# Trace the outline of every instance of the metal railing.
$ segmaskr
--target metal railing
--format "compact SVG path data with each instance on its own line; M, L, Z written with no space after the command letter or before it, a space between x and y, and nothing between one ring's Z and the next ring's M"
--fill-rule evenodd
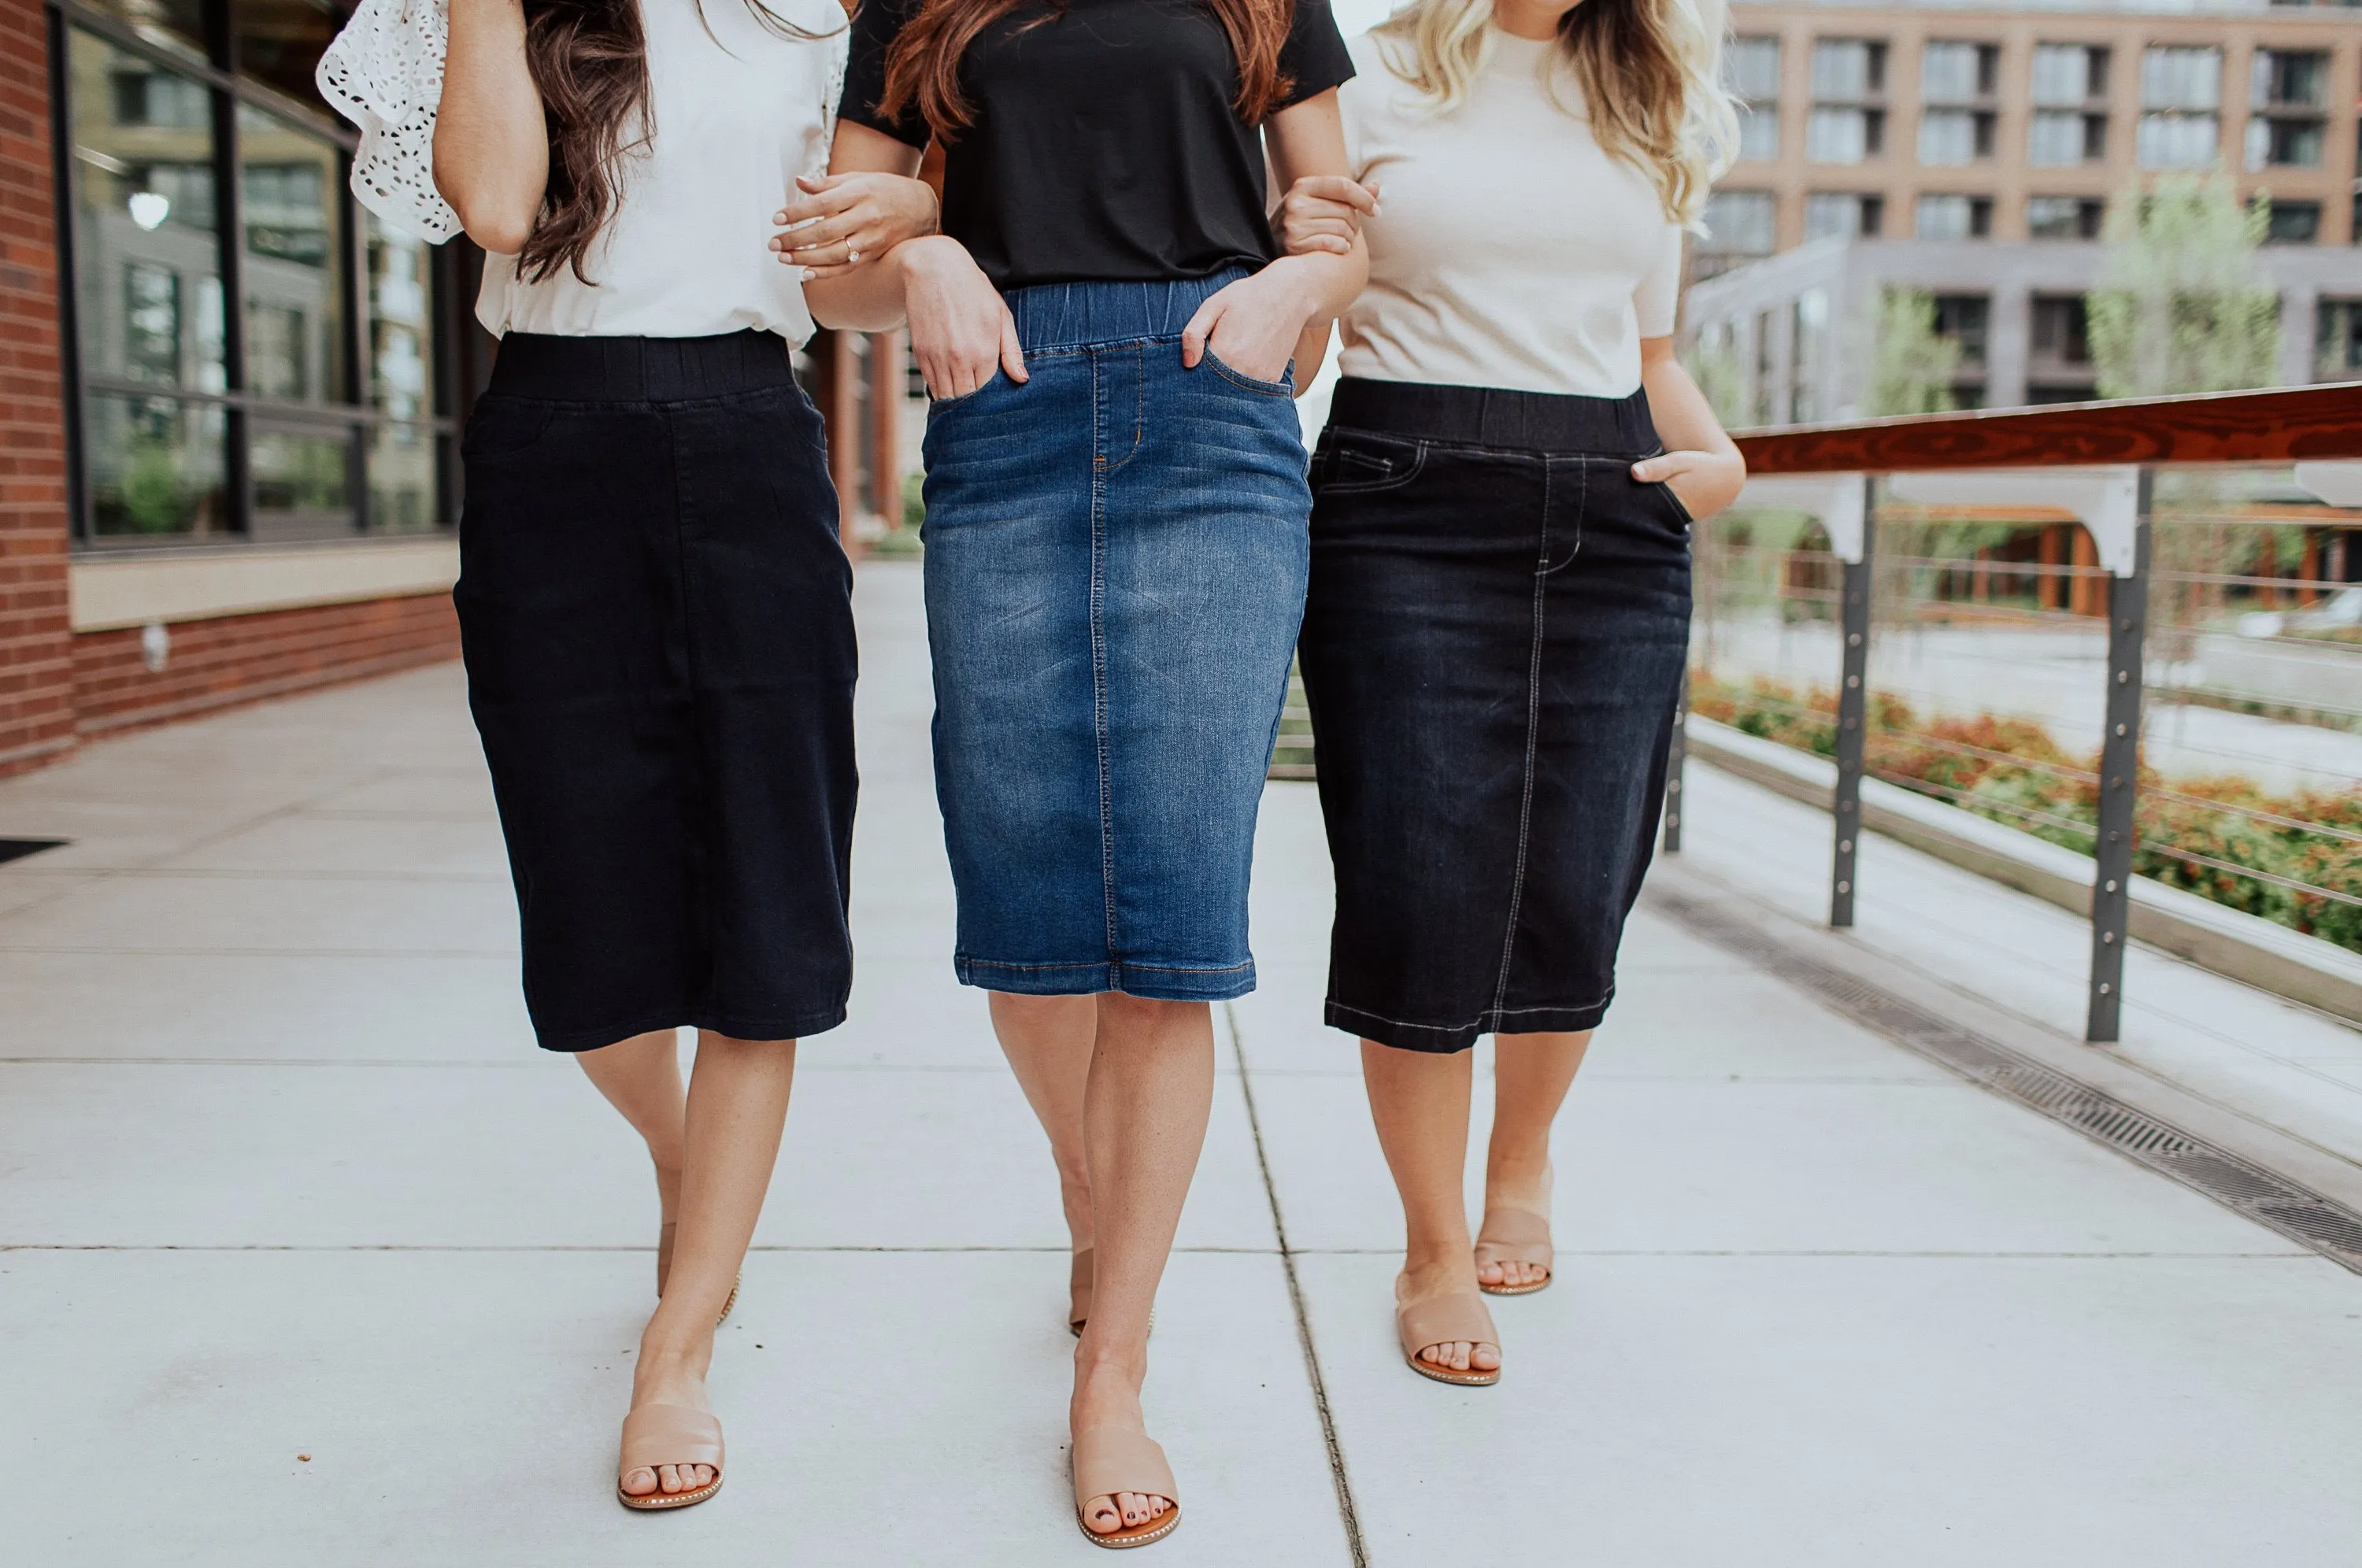
M1699 529L1692 668L1669 786L1664 847L1679 850L1689 712L1716 716L1834 760L1830 923L1854 922L1864 778L1877 778L2092 856L2088 1039L2118 1039L2134 876L2150 876L2362 951L2362 383L1902 419L1742 435L1752 478L1738 506Z

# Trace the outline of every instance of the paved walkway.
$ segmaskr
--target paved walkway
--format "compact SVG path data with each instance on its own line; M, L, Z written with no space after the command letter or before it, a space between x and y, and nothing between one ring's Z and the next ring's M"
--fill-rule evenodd
M634 1142L571 1066L533 1051L514 994L513 912L456 671L443 668L125 739L0 789L0 834L76 841L0 869L0 1458L18 1494L0 1556L50 1565L1011 1564L1100 1562L1073 1529L1064 1483L1065 1261L1050 1163L971 994L949 977L950 899L927 772L923 648L912 569L878 565L860 578L866 662L855 1021L808 1046L781 1170L715 1371L734 1458L723 1496L683 1516L632 1516L609 1501L613 1438L648 1293L656 1206ZM1265 987L1224 1017L1222 1092L1159 1315L1149 1407L1187 1493L1185 1529L1153 1551L1162 1566L1347 1564L1427 1565L2171 1565L2349 1568L2362 1524L2362 1280L2048 1122L1950 1077L1649 912L1634 925L1620 1003L1562 1124L1560 1285L1498 1309L1510 1376L1491 1392L1441 1389L1398 1366L1386 1307L1397 1228L1346 1042L1317 1023L1328 875L1308 788L1272 789L1255 911ZM1697 802L1685 886L1779 861ZM1341 1509L1297 1303L1352 1496Z

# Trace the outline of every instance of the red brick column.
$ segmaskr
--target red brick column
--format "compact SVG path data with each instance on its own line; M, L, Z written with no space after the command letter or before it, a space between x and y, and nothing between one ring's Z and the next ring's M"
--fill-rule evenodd
M0 777L39 765L74 745L76 724L67 576L69 536L46 17L41 0L0 0Z

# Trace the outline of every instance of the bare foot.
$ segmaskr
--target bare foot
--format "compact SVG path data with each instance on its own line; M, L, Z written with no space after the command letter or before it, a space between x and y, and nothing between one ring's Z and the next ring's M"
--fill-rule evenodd
M1096 1428L1109 1427L1146 1435L1139 1392L1145 1367L1108 1364L1086 1366L1078 1352L1076 1386L1070 1408L1070 1430L1077 1432ZM1175 1502L1158 1495L1128 1493L1096 1496L1084 1500L1083 1517L1086 1527L1096 1534L1105 1535L1147 1524L1171 1511Z
M1429 1264L1408 1264L1397 1277L1395 1290L1397 1307L1442 1296L1468 1292L1474 1287L1475 1278L1468 1257ZM1503 1363L1499 1345L1486 1342L1444 1342L1419 1348L1417 1358L1441 1370L1488 1373L1499 1370Z

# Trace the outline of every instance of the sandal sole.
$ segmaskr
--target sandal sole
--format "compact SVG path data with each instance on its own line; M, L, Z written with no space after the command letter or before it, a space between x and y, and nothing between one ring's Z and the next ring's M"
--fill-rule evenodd
M1534 1294L1545 1289L1552 1283L1552 1277L1547 1277L1539 1283L1516 1286L1493 1286L1485 1285L1480 1282L1477 1287L1483 1294L1498 1297L1510 1297Z
M694 1506L709 1499L720 1491L723 1480L718 1476L713 1482L692 1492L671 1494L656 1493L644 1496L635 1496L624 1493L618 1487L617 1499L626 1507L635 1511L659 1511Z
M1104 1535L1092 1531L1078 1508L1076 1515L1078 1529L1087 1540L1098 1546L1109 1549L1125 1549L1146 1545L1164 1539L1178 1527L1182 1511L1177 1503L1166 1515L1146 1526L1132 1527L1129 1529Z
M1413 1357L1406 1357L1405 1363L1411 1370L1430 1380L1459 1386L1491 1386L1500 1382L1501 1373L1498 1369L1489 1373L1474 1371L1463 1372L1434 1367Z

